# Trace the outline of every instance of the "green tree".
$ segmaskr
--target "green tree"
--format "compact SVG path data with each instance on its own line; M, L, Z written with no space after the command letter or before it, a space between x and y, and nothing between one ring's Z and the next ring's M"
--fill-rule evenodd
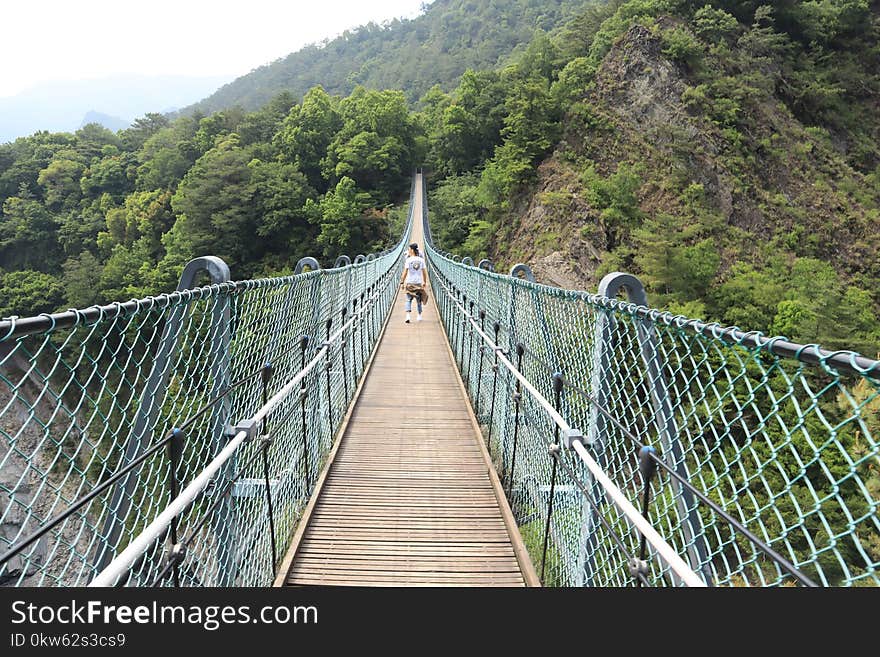
M74 208L82 195L80 181L85 169L83 162L78 159L72 159L68 156L58 156L49 163L47 167L40 171L37 181L44 189L46 203L50 209L58 210Z
M13 197L7 199L3 205L2 222L0 222L0 264L9 271L29 269L48 271L58 270L61 251L57 236L59 226L56 216L37 200Z
M301 105L294 105L282 123L281 128L274 137L274 141L282 153L286 161L293 164L305 174L310 185L317 190L326 190L326 184L322 174L321 162L327 155L329 145L342 126L342 118L337 107L338 102L327 94L322 87L318 86L309 90L305 96Z
M431 222L434 239L447 250L456 251L462 248L476 222L486 215L477 202L477 190L480 180L478 174L464 174L464 175L447 178L437 185L431 194Z
M224 258L229 266L239 268L258 259L265 249L263 241L254 239L258 221L258 211L253 202L254 190L251 184L252 170L248 165L252 155L240 146L238 137L234 133L218 141L217 145L202 156L185 175L172 199L172 207L178 218L175 226L181 239L176 245L189 251L181 254L187 260L197 256L214 254Z
M116 154L121 145L121 141L119 137L111 131L97 123L90 123L75 131L76 143L76 151L88 162L95 158L99 158L106 154L104 150L108 147L112 148L111 154Z
M785 292L783 271L778 264L764 267L759 269L749 263L736 263L729 271L724 281L713 293L714 299L713 308L718 316L727 324L741 327L747 330L763 327L769 328L775 316L779 302L784 298Z
M243 122L245 113L241 107L236 106L215 113L201 119L198 123L198 127L192 140L194 146L199 154L204 154L218 144L220 140L237 131L239 125Z
M273 137L278 131L290 111L296 104L293 95L288 91L284 91L273 97L271 101L257 111L246 114L241 121L237 128L243 146L256 145L267 147L272 143Z
M254 191L254 201L258 206L257 235L267 242L267 250L280 253L296 252L296 249L310 251L316 236L313 227L308 221L304 208L306 201L314 196L314 191L309 185L304 174L298 170L296 166L275 161L271 162L252 160L249 164L251 171L251 185Z
M121 143L126 150L130 152L134 152L140 149L148 139L162 129L168 127L170 123L169 119L165 115L158 113L148 113L141 117L136 119L129 128L122 130L119 134Z
M60 281L53 275L38 271L24 269L5 273L0 272L0 317L8 317L14 315L25 317L58 311L64 300L64 289Z
M615 173L607 177L600 175L593 163L588 163L581 177L585 187L585 195L590 204L599 214L600 227L605 237L607 250L612 251L621 243L623 236L639 223L643 215L637 195L643 183L638 167L624 163L620 165Z
M132 188L128 175L130 167L134 164L134 158L129 154L113 154L95 160L83 173L80 183L81 190L84 197L93 199L99 197L104 193L110 194L116 202L121 203Z
M382 205L390 201L393 195L403 188L416 162L413 146L417 131L417 124L408 110L404 93L396 91L370 91L358 86L351 95L340 102L340 113L343 124L329 145L322 166L323 173L333 184L348 176L362 189L370 193L375 204Z
M320 226L320 232L317 238L318 244L323 247L325 257L335 254L360 251L366 243L369 235L366 224L367 219L363 212L369 202L369 195L358 191L355 181L344 175L333 189L327 193L320 203L320 212L317 216Z
M63 265L63 284L66 302L69 307L76 308L84 308L97 303L101 293L101 264L90 251L86 250L77 256L68 258Z
M138 166L136 174L136 189L140 191L163 189L174 189L198 157L199 154L193 140L199 124L196 117L182 117L167 127L158 129L146 139L141 149L137 152Z

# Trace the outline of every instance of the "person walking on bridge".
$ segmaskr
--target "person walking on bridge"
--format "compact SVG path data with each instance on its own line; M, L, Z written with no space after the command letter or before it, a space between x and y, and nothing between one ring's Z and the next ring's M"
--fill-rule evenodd
M410 243L409 249L401 279L401 285L407 293L405 323L411 323L411 312L413 299L417 300L417 321L422 321L423 304L427 301L427 292L426 287L428 280L425 260L419 254L419 248L417 243Z

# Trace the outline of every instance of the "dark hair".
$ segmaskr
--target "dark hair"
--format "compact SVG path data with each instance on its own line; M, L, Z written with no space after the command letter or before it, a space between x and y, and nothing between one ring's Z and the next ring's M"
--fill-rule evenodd
M408 247L414 251L416 255L419 255L419 248L417 243L411 243Z

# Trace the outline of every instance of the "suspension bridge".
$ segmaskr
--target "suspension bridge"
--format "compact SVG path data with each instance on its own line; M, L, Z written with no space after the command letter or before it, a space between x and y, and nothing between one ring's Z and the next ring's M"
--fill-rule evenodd
M880 581L880 428L880 363L850 351L833 351L653 310L638 279L623 273L608 275L595 293L540 286L522 264L504 276L491 265L444 252L432 240L424 179L415 174L408 221L397 244L384 252L339 258L329 270L304 257L292 276L234 282L223 260L205 256L186 265L177 291L147 298L0 322L0 583L7 586L403 586L876 586ZM409 241L425 242L431 291L423 322L404 323L399 279Z

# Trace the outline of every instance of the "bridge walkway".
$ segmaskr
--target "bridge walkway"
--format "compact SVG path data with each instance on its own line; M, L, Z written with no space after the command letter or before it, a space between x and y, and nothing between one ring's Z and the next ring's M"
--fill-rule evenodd
M486 450L450 351L440 319L430 299L421 322L404 323L405 294L400 292L351 408L340 439L331 454L284 561L276 585L427 586L520 586L537 584L537 578ZM421 187L418 183L412 239L422 245Z

